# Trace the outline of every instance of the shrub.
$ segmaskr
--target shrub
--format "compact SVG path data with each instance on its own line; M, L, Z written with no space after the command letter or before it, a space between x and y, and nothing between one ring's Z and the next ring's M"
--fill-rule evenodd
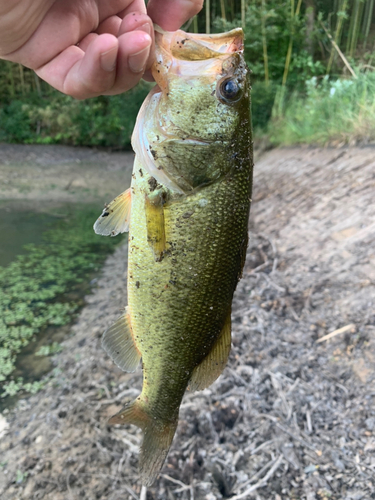
M294 92L288 96L286 101L278 107L283 111L275 113L269 128L271 141L276 144L312 143L323 144L334 142L344 143L367 142L375 140L375 73L359 73L357 79L343 79L331 80L326 76L320 81L315 77L306 82L306 89L304 94Z

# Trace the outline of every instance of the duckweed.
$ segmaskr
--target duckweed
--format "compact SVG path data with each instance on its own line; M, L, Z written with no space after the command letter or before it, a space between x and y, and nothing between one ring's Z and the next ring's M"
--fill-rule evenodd
M11 375L15 368L16 359L21 350L44 329L51 325L60 326L70 322L80 305L77 289L87 288L89 279L99 268L108 253L112 251L119 240L97 236L92 229L92 224L98 214L98 208L82 207L71 212L53 228L45 231L42 245L27 245L25 255L20 255L6 267L0 267L0 392L2 397L16 393L20 388L33 392L38 388L32 384L26 384L12 379ZM56 346L44 347L37 354L46 355L59 350Z

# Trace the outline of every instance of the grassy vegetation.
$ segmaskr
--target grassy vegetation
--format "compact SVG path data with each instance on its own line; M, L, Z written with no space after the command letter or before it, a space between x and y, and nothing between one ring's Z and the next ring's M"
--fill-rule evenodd
M87 281L91 274L98 269L109 251L112 251L119 240L97 236L92 229L92 224L98 214L96 209L83 208L74 211L54 228L47 231L44 236L45 242L41 245L28 245L26 254L19 256L5 268L0 268L0 385L2 396L11 395L21 388L35 390L35 384L24 385L19 381L10 380L10 377L15 367L16 356L37 334L50 325L60 326L69 323L80 304L68 297L70 293ZM41 350L38 355L45 355L58 350L58 345L53 345L48 349Z
M288 145L301 143L325 145L334 143L340 144L375 141L375 73L359 74L358 79L341 79L333 80L325 77L320 81L315 77L306 82L306 90L304 94L294 92L286 98L274 110L272 125L267 128L271 142L277 145ZM281 107L281 113L277 112Z
M209 0L202 11L184 29L197 32L220 32L242 24L246 34L245 57L252 71L253 87L253 123L256 135L265 134L276 144L296 142L326 142L339 137L348 141L356 139L363 129L365 139L369 137L367 127L375 129L371 113L364 112L362 103L371 101L370 94L363 100L363 88L373 89L373 78L371 73L375 68L375 0L240 0ZM56 143L76 145L102 146L120 149L130 148L130 139L138 109L149 89L146 83L121 96L100 97L84 101L76 101L50 88L29 70L5 61L0 61L0 141L26 143ZM350 121L350 133L344 134L342 116L347 103L345 92L340 92L340 79L344 88L350 88L351 99L358 102L357 107L350 103L349 118L344 119L346 124ZM305 133L292 133L292 129L298 127L304 106L308 111L303 127ZM317 110L323 110L324 120L319 119L318 112L311 111L313 99ZM338 90L334 99L328 98L332 88ZM330 111L329 126L326 122L327 104ZM356 72L360 74L360 82L356 83ZM345 81L352 81L353 85L345 86ZM327 131L326 139L321 137Z

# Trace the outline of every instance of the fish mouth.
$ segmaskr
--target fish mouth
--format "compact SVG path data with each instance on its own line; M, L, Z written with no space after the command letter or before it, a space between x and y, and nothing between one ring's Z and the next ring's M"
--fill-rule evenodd
M205 60L217 57L223 54L238 52L242 52L244 45L244 36L242 28L236 28L228 32L216 34L201 34L189 33L179 30L172 32L168 32L156 25L154 25L156 39L158 48L170 51L171 55L179 59L194 61L201 60Z
M163 93L168 92L168 73L172 73L176 75L191 77L204 74L207 77L211 76L213 80L217 75L221 73L224 62L234 54L243 52L244 44L244 36L242 28L237 28L225 33L217 34L201 34L187 33L181 30L174 32L169 32L162 30L159 26L155 25L156 57L152 69L152 75Z

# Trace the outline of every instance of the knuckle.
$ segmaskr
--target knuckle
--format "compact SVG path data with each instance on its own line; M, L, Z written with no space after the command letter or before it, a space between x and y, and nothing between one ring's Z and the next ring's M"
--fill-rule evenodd
M64 86L63 92L74 99L81 100L96 96L102 94L110 89L110 86L103 81L98 78L94 79L88 83L83 81L71 83L67 82Z

